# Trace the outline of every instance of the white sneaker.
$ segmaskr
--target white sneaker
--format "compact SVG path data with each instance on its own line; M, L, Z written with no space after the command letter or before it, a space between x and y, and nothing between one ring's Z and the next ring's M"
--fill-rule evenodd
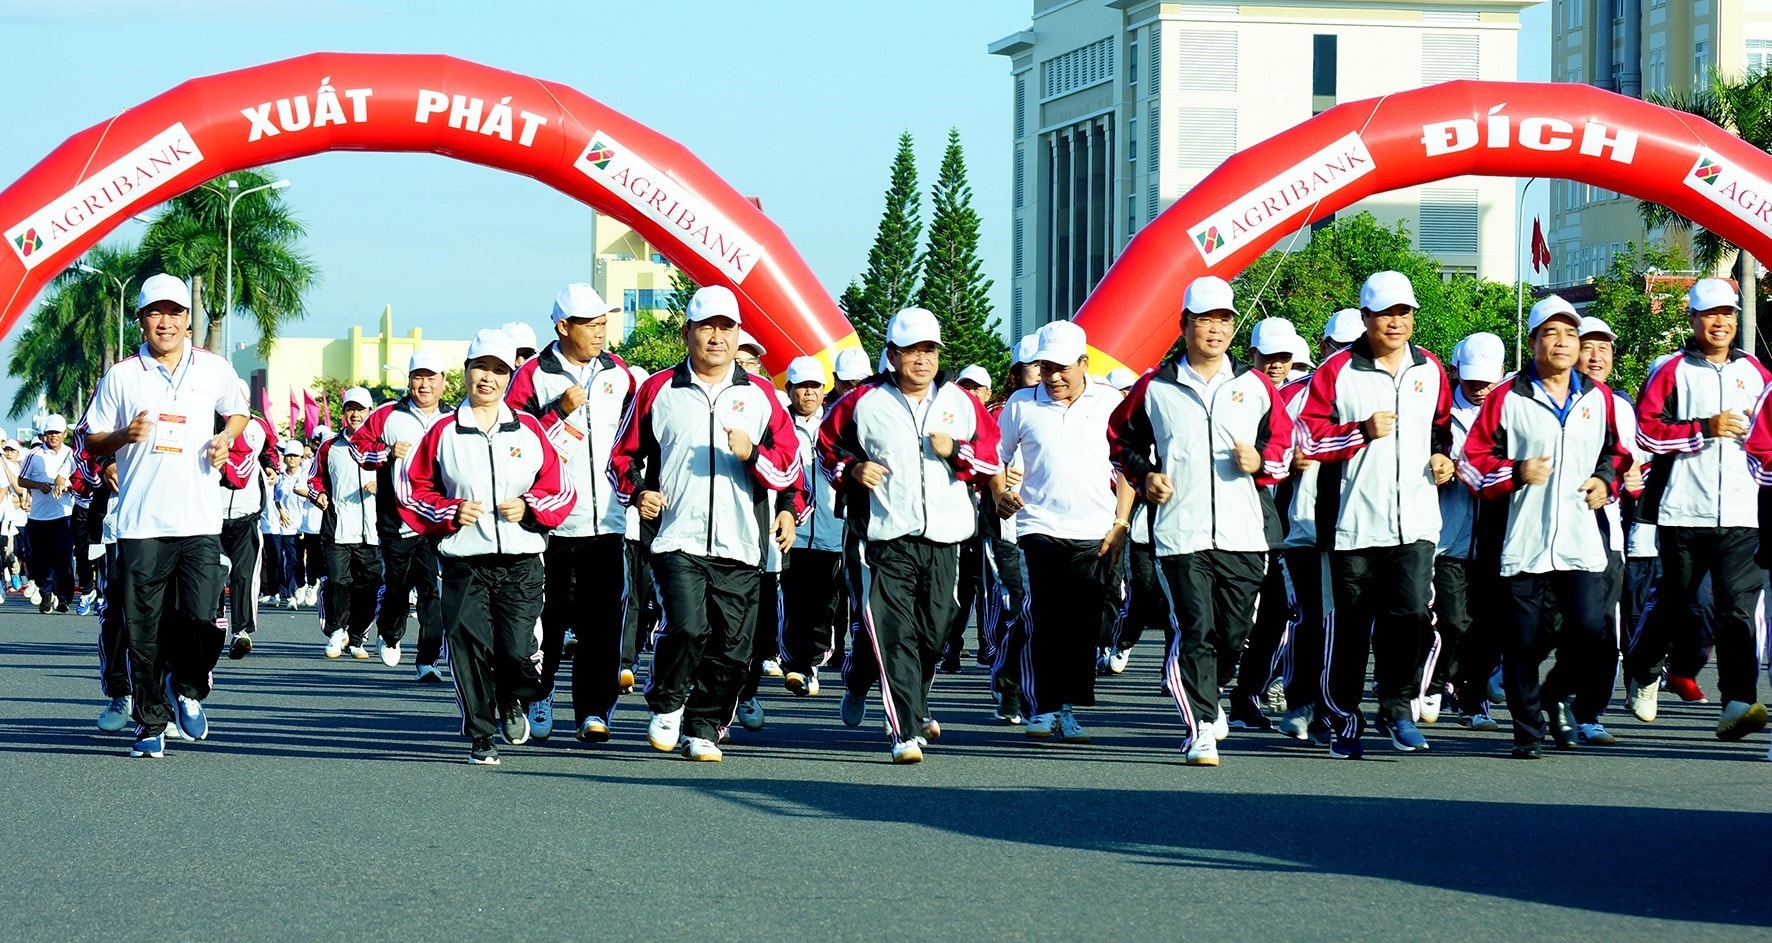
M1603 724L1595 723L1582 723L1577 725L1579 742L1586 744L1605 745L1611 745L1617 743L1617 738L1604 728Z
M893 764L908 764L919 763L924 759L921 748L916 739L895 742L891 749L891 756Z
M1767 710L1763 704L1738 701L1730 701L1725 704L1716 728L1716 735L1718 739L1726 741L1735 741L1767 727L1768 717Z
M648 742L653 748L662 752L670 752L677 749L681 740L680 730L684 709L679 707L677 710L665 713L653 713L648 725L647 736Z
M690 737L682 740L681 752L684 757L693 761L708 762L721 762L724 754L714 742L704 738Z
M554 724L552 710L552 692L547 696L533 702L529 705L529 725L532 737L537 740L547 740L551 734Z
M1633 681L1628 681L1626 696L1627 705L1635 717L1646 724L1656 719L1658 706L1659 678L1646 685L1639 685Z
M110 699L107 705L97 717L97 726L102 732L119 732L130 724L133 701L131 695Z
M772 659L765 659L761 665L762 674L767 677L776 678L780 678L784 676L778 660Z
M1216 740L1221 741L1228 738L1230 730L1227 716L1222 707L1220 707L1216 718L1211 725L1211 732Z
M1420 696L1420 722L1426 724L1436 724L1440 715L1442 695L1438 694Z
M333 632L330 636L324 650L325 658L337 658L341 656L349 644L349 636L346 630L341 629Z
M1059 716L1056 712L1037 714L1028 719L1025 728L1025 735L1032 738L1051 738L1059 725Z
M1201 735L1196 735L1186 752L1185 764L1191 766L1206 766L1215 767L1219 765L1219 757L1215 738L1202 731Z
M395 667L400 664L402 652L399 643L391 643L383 639L379 647L379 656L384 665L390 667Z
M1058 713L1058 720L1061 742L1072 743L1085 743L1090 742L1090 736L1086 729L1077 721L1071 709L1065 708Z
M1127 666L1129 659L1129 649L1117 649L1112 649L1108 657L1106 666L1110 674L1117 675L1123 673Z
M744 701L739 702L736 709L736 718L742 727L750 732L762 729L765 725L766 720L763 708L755 698L751 698Z

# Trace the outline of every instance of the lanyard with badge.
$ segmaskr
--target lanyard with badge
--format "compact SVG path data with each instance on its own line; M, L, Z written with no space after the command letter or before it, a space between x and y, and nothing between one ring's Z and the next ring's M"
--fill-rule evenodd
M598 361L594 359L587 367L587 378L580 384L586 395L585 401L577 411L584 414L587 429L579 429L570 422L570 416L564 417L549 433L549 439L556 445L556 450L562 458L568 458L578 443L583 441L588 434L590 399L590 391L599 372L597 369Z
M185 450L188 416L181 412L174 412L169 409L157 412L156 416L153 451L158 454L182 454ZM187 346L185 357L181 358L180 369L176 371L176 381L170 376L165 376L171 392L170 406L176 409L180 389L191 368L192 353Z

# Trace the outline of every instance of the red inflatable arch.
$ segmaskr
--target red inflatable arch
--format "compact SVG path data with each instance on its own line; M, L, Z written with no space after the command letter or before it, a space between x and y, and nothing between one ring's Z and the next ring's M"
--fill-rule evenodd
M1156 364L1178 335L1180 299L1188 282L1207 273L1230 278L1292 231L1372 194L1463 175L1567 178L1667 205L1760 258L1772 257L1772 157L1703 119L1583 85L1465 81L1344 104L1234 156L1138 233L1074 316L1092 342L1092 373L1123 365L1140 371Z
M445 56L318 53L193 80L71 137L0 195L6 251L0 251L0 334L7 332L45 283L130 216L224 173L327 151L426 151L529 176L628 224L702 285L727 284L740 298L746 327L768 348L770 366L779 373L794 355L816 354L829 363L839 348L859 345L851 326L777 226L682 146L569 87ZM545 311L546 296L532 301Z

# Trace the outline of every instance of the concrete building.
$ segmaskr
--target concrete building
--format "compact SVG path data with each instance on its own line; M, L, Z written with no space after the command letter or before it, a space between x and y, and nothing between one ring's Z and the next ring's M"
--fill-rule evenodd
M280 337L274 344L269 357L260 357L253 345L235 351L231 360L238 374L249 383L251 404L258 410L263 400L260 391L269 392L273 422L284 420L291 391L317 390L320 377L347 378L352 385L404 387L406 383L406 369L412 353L421 347L439 352L446 363L459 366L465 359L468 341L424 338L421 328L414 327L403 335L395 335L391 305L384 307L377 334L367 334L360 326L352 326L345 338L314 338Z
M1712 69L1734 77L1772 67L1772 0L1553 0L1550 74L1553 80L1589 84L1630 96L1684 90L1707 80ZM1640 220L1637 199L1586 184L1559 180L1550 182L1550 226L1546 236L1553 254L1551 283L1558 285L1578 284L1609 269L1613 259L1631 243L1659 242L1690 250L1689 241L1679 234L1648 230Z
M1516 80L1518 14L1537 0L1208 0L1034 0L1031 26L988 45L988 51L1010 59L1013 124L1011 334L1017 337L1048 321L1073 314L1133 234L1237 151L1271 137L1337 104L1456 79ZM1419 247L1439 259L1443 269L1511 283L1515 277L1516 188L1512 180L1470 177L1382 194L1343 212L1369 211L1383 223L1406 222Z
M625 224L601 213L595 213L592 225L594 256L592 286L605 300L622 304L622 313L611 315L607 341L612 345L626 339L640 313L662 318L666 313L666 300L672 289L672 279L676 270L661 253Z

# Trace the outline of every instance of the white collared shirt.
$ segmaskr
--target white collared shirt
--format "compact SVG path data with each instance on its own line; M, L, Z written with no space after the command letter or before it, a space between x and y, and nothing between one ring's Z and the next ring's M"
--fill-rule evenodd
M1000 455L1005 463L1019 455L1024 475L1020 491L1025 507L1015 517L1017 537L1039 534L1065 539L1100 539L1114 524L1116 506L1115 475L1109 459L1106 431L1110 415L1122 400L1122 394L1100 379L1088 377L1082 394L1067 407L1053 400L1043 384L1017 391L1010 397L999 416Z
M74 475L74 452L66 445L52 452L40 444L29 453L17 474L19 478L53 484L58 477L72 479ZM70 491L66 491L58 498L46 492L32 492L28 519L35 521L52 521L71 517L75 498Z
M186 342L184 355L173 371L155 361L145 343L137 354L113 366L101 380L82 422L88 434L108 434L127 427L138 413L147 412L152 425L147 440L126 445L116 453L120 493L112 504L117 510L117 533L119 540L220 534L224 500L219 485L220 474L204 453L215 432L215 417L247 416L248 407L235 371L223 358Z

